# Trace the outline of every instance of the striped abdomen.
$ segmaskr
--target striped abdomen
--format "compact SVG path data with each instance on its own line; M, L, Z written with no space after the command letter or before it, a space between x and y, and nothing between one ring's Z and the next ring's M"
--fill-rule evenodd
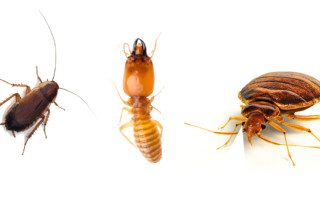
M161 143L161 135L159 131L156 123L152 120L150 115L143 112L143 110L135 108L134 110L133 108L134 114L133 120L134 124L134 132L135 142L137 146L147 160L154 163L158 162L161 158L162 154Z

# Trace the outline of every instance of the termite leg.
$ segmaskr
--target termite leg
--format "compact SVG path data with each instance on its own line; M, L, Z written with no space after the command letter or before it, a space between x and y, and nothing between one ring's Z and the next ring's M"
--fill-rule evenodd
M118 95L120 99L123 103L123 104L128 105L130 104L122 98L118 89L116 85L114 83L114 86Z
M38 73L38 66L36 66L36 72L37 78L42 84L42 81Z
M24 155L25 149L28 141L32 136L37 129L43 122L45 118L45 117L43 114L40 119L41 119L35 126L32 131L28 134L26 138L27 138L24 144L22 155Z
M219 129L222 129L226 127L230 121L235 120L243 122L246 121L246 118L242 116L230 116L229 119L225 122L226 123L222 125Z
M0 107L1 106L12 98L15 97L16 102L20 101L21 100L21 96L17 93L14 94L10 96L0 103Z
M295 164L292 158L289 148L286 136L286 131L280 126L271 120L269 122L270 127L271 126L280 132L282 132L284 136L285 143L288 155L294 167L295 165Z
M217 150L218 150L228 145L232 139L233 135L230 135L229 137L224 144L218 147ZM233 132L236 132L237 127L241 125L242 125L243 122L238 122L235 126Z
M45 121L44 119L42 126L43 124L44 135L45 133L45 138L47 139L46 129L46 125L48 121L50 113L50 109L49 108L46 112L48 113L45 115Z
M287 114L283 114L286 116L290 119L294 120L303 121L307 121L320 120L320 115L303 115Z
M151 104L152 109L156 110L161 116L161 111L152 105Z
M162 137L163 128L162 124L158 121L157 120L153 120L153 121L160 129L160 137Z
M135 147L136 147L134 143L129 139L123 131L125 129L129 127L132 127L133 126L133 122L131 121L129 122L128 122L124 124L119 127L119 130L122 135L129 143Z
M119 125L121 123L123 115L123 112L126 111L129 113L131 113L131 109L127 107L123 107L121 111L120 119L119 120Z
M62 107L57 104L57 102L54 102L55 105L59 108L65 111L65 108Z

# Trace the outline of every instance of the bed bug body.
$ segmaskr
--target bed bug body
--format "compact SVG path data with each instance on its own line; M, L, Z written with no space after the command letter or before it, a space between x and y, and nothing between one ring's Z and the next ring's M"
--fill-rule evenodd
M123 108L133 115L131 121L123 125L119 128L121 133L133 144L125 135L122 130L133 125L135 143L145 158L149 161L154 163L160 161L162 154L161 142L162 126L158 121L152 120L150 114L153 108L152 103L154 96L149 99L148 97L152 94L154 87L154 73L152 59L147 54L147 50L144 42L139 38L134 41L133 50L127 59L125 66L123 81L123 90L130 97L127 102L122 99L123 103L129 106L131 108Z
M239 92L238 97L244 104L241 111L242 116L233 116L229 117L229 120L220 128L224 128L231 120L237 121L236 127L243 124L243 132L247 134L248 140L252 145L252 137L256 135L256 136L265 141L277 145L282 145L286 146L288 154L293 165L295 165L289 150L289 146L295 146L316 148L320 148L316 146L309 146L288 144L286 134L286 130L282 128L282 125L292 129L307 132L319 141L320 140L310 129L303 126L285 121L284 116L289 119L293 119L303 121L317 120L320 119L320 115L297 115L294 113L307 109L320 101L320 81L308 75L295 72L271 72L262 75L252 80ZM265 124L268 124L283 134L285 143L279 143L268 139L261 135L261 131L265 128ZM228 144L232 136L238 134L238 132L224 132L210 131L218 134L231 135L223 146Z

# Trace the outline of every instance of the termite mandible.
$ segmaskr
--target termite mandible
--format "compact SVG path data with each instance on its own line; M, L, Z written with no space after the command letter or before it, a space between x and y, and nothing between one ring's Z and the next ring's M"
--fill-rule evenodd
M39 11L45 22L51 34L53 41L55 53L55 63L53 76L51 81L42 81L38 73L38 67L36 67L36 75L39 82L35 88L31 89L28 85L24 84L16 84L0 79L1 81L10 85L13 87L22 87L26 88L24 97L17 93L13 94L0 103L0 107L1 106L8 101L13 98L15 98L15 102L9 108L6 113L4 117L4 122L0 124L0 125L4 125L7 130L12 131L13 136L15 137L15 132L20 132L34 126L30 133L26 135L26 139L23 148L22 155L24 154L27 143L39 126L42 124L45 136L47 139L46 130L46 126L50 113L50 105L53 103L58 107L65 111L65 109L59 106L55 101L57 94L59 89L66 91L78 97L90 108L83 98L71 91L60 87L54 80L55 75L56 71L57 57L57 51L55 39L52 31L46 19L43 14Z

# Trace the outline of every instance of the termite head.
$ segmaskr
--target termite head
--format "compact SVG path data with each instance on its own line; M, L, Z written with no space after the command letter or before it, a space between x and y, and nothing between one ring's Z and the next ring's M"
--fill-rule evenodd
M55 81L47 81L43 82L39 84L39 88L43 96L50 102L52 102L55 98L56 97L58 92L59 86Z
M247 134L248 140L251 145L252 143L252 137L257 134L261 134L260 133L265 127L264 122L265 124L266 120L263 114L258 112L253 112L252 114L251 112L247 118L247 119L244 123L243 132L246 132Z
M125 66L123 81L123 87L124 91L127 95L131 97L136 96L144 96L146 97L153 93L154 85L154 75L153 64L151 58L147 55L147 51L145 43L138 37L133 44L133 49L130 56L127 59Z

